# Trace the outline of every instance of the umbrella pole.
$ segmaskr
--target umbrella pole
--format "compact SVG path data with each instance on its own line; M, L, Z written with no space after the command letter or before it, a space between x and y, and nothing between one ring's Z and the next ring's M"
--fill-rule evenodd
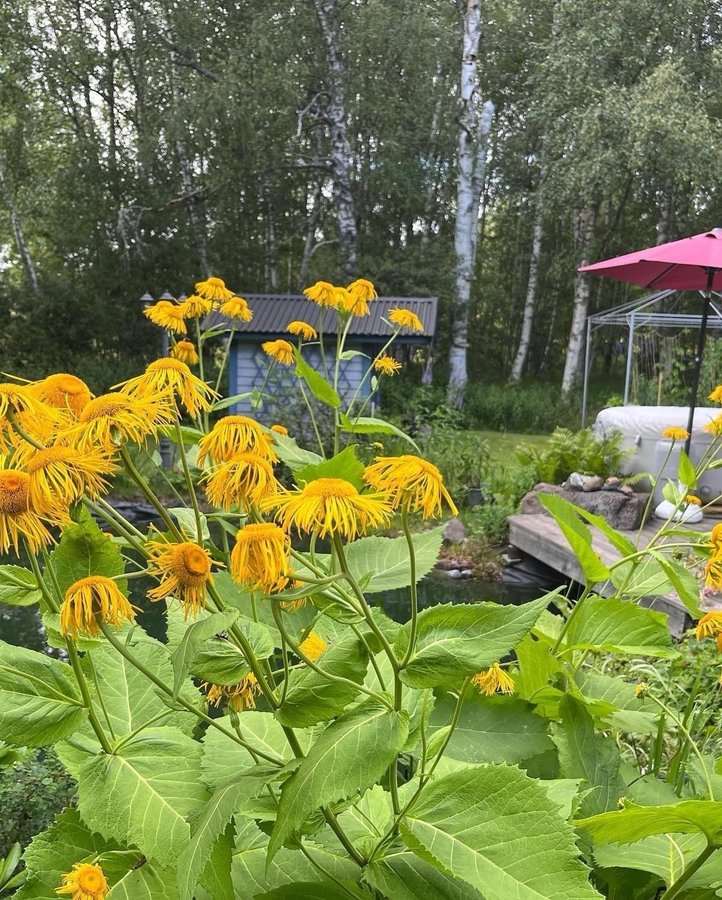
M695 363L692 380L687 429L688 435L686 439L684 449L689 457L695 410L697 403L702 361L705 347L707 324L709 314L711 294L715 270L709 267L706 289L704 293L704 301L702 317L695 356Z

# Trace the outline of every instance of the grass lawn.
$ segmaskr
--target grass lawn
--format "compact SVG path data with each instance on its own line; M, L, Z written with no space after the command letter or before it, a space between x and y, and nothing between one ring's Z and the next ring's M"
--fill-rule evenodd
M541 448L546 444L549 438L549 434L521 434L510 432L502 432L483 430L468 433L474 434L488 443L491 457L499 462L510 463L516 463L515 451L520 444L530 444Z

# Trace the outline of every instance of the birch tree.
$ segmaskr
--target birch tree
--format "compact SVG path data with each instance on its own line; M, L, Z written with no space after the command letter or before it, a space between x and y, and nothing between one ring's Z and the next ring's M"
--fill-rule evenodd
M488 140L494 111L491 101L482 102L478 74L478 58L482 29L481 0L467 0L466 10L463 16L460 98L461 108L457 152L457 189L454 245L456 261L455 276L455 294L452 310L448 394L449 402L460 407L463 402L463 391L467 382L467 363L469 306L477 247L479 206L484 183Z
M590 278L588 274L579 272L578 268L591 263L590 253L596 218L596 210L593 205L574 208L573 214L573 233L574 245L577 252L577 264L574 277L573 304L572 320L567 349L561 391L563 396L569 395L578 375L585 336L585 325L588 311L590 292Z

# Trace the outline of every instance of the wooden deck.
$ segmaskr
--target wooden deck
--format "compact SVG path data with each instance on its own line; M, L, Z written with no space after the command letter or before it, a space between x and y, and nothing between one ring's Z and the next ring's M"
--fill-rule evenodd
M554 520L549 516L541 514L517 514L509 518L509 544L556 570L568 578L583 584L585 580L582 571L570 546ZM689 625L689 618L685 608L675 593L645 598L645 605L663 612L669 616L670 631L678 637ZM620 553L602 533L592 527L593 547L605 564L616 562L620 557ZM660 524L659 520L653 519L643 527L638 545L643 548L656 533ZM695 525L684 525L687 529L702 532L709 531L716 520L707 516L704 521ZM610 597L615 591L613 585L607 583L599 587L599 593ZM637 532L624 532L636 544Z

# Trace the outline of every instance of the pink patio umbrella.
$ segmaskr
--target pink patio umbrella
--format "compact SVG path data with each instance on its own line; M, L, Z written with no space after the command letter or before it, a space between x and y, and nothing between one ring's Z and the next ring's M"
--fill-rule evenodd
M722 228L716 228L711 231L619 256L579 268L580 272L589 272L651 288L702 291L704 298L702 315L695 356L687 431L689 436L684 447L688 454L698 394L701 365L705 344L711 292L722 289Z

